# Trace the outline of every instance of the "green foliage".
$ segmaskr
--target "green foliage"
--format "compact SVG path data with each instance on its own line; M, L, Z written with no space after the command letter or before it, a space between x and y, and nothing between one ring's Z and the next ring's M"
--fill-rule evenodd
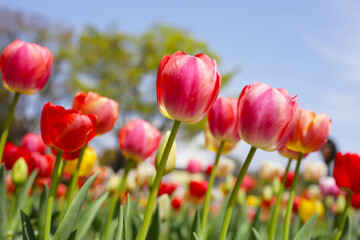
M193 222L190 233L190 239L192 240L201 239L201 215L199 210L196 210L195 216L193 220Z
M123 240L124 238L124 230L123 232L124 226L124 213L123 208L124 207L120 206L120 213L118 218L118 222L117 225L115 237L114 239L119 240Z
M317 213L315 213L302 227L297 233L294 238L294 240L310 240L312 235L313 230L316 222L317 217Z
M21 210L21 214L22 230L22 235L24 240L36 240L33 228L30 220L28 216L22 211Z
M153 215L150 227L149 228L146 238L146 240L159 240L160 234L160 230L161 220L160 222L159 208L162 207L158 205L156 208L155 212Z
M6 165L2 164L0 166L0 239L5 239L7 227L6 207L6 182L5 177L6 175L5 166Z

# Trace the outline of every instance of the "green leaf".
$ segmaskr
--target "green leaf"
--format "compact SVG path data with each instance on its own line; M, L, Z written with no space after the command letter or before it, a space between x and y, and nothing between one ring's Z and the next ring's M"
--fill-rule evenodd
M82 205L84 201L88 191L91 185L96 178L99 172L97 172L87 180L74 199L71 204L65 215L58 228L53 237L53 240L67 240L70 235L76 223L77 218L79 214L81 206Z
M197 233L193 232L194 239L196 240L200 240L196 234Z
M197 210L195 214L195 215L191 229L190 238L192 240L196 240L194 236L195 236L194 233L195 233L197 237L201 239L201 222L200 218L201 218L199 210Z
M28 216L22 211L21 212L22 230L22 235L24 240L36 240L33 228L30 220Z
M131 216L130 216L132 211L131 210L132 205L130 197L130 195L128 195L127 198L126 206L125 208L124 225L125 236L125 240L132 240L131 222Z
M315 223L316 223L317 215L319 214L315 213L302 227L297 233L294 239L295 240L310 240L311 238Z
M77 229L76 238L77 240L84 239L90 228L92 223L98 212L102 204L108 196L108 193L106 193L101 196L91 203L89 205L85 210L80 213L79 218L75 226L75 229Z
M118 222L115 236L114 240L123 240L124 238L124 230L123 232L124 224L124 213L123 208L124 207L120 206L120 213L118 218Z
M348 215L346 221L344 231L342 235L342 238L340 239L349 240L353 239L352 236L352 232L351 225L352 227L351 219Z
M160 219L159 208L159 204L156 208L155 212L153 215L151 224L146 237L146 240L158 240L160 236Z
M39 239L43 239L44 228L43 224L45 223L47 201L49 193L49 188L46 186L44 186L43 191L40 197L40 204L38 216L38 220L39 234Z
M14 215L12 219L11 218L10 226L8 227L12 228L18 226L18 222L20 221L20 215L21 217L20 210L25 210L26 202L27 202L30 189L33 184L33 183L38 172L37 168L36 170L34 170L20 190L19 194L15 200L16 202L14 211Z
M256 239L257 240L262 240L262 238L259 232L254 228L252 228L252 230Z
M6 175L5 168L4 164L1 164L0 167L0 239L6 239L7 222L6 211L6 182L5 177Z
M230 194L228 194L224 200L222 204L222 206L220 212L216 218L211 224L208 233L205 235L211 240L217 240L219 237L221 229L221 227L224 217L228 203L230 196Z

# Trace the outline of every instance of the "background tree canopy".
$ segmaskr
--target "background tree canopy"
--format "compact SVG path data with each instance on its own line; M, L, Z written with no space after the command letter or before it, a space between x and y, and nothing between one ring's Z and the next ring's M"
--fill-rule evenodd
M192 55L202 52L217 60L219 66L221 66L220 56L211 51L205 42L195 39L189 32L164 25L155 25L142 34L134 35L122 33L117 30L101 31L92 26L87 27L79 33L75 32L71 27L49 22L41 16L29 15L16 11L12 11L5 9L0 9L0 50L17 38L25 41L37 43L50 49L54 55L54 64L52 74L46 86L39 94L32 96L22 96L19 101L27 101L26 106L20 102L17 108L15 118L9 136L10 140L16 141L29 131L39 130L40 114L44 103L49 101L70 106L74 95L77 91L94 91L102 95L116 100L119 104L120 112L119 121L112 133L117 134L120 127L133 116L140 117L151 122L161 130L167 127L168 120L159 113L156 101L156 72L161 58L166 54L172 54L176 51L180 50ZM0 116L6 116L9 104L13 95L1 86L0 91ZM203 126L204 121L193 126L187 126L185 136L193 135L200 131ZM226 85L236 71L232 71L228 73L222 73L222 88ZM1 130L6 118L2 117L0 121Z

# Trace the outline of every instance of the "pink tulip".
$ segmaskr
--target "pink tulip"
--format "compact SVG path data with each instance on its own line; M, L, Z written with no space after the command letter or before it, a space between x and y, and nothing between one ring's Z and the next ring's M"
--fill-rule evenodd
M313 111L301 109L297 123L294 131L292 135L286 144L287 147L291 150L304 153L308 153L320 150L327 140L330 133L331 119L324 114L315 114Z
M37 152L44 155L46 146L42 139L42 137L38 134L30 132L31 133L26 134L21 140L21 142L20 146L25 148L30 152Z
M220 74L217 70L217 64L215 60L211 60L206 54L198 54L194 56L187 55L183 52L179 51L170 56L166 54L162 59L159 66L157 76L157 100L160 111L165 117L189 124L193 124L198 122L206 116L217 97L220 89L221 82L221 78Z
M103 97L98 94L94 92L87 92L89 93L82 92L78 92L74 99L73 105L73 109L78 111L82 114L88 115L89 114L95 114L97 117L95 134L99 135L110 131L113 127L118 117L119 113L119 107L117 102L109 98Z
M218 97L217 99L211 108L208 115L208 119L209 127L213 136L217 139L222 141L237 142L240 140L237 117L237 99L233 98Z
M134 119L129 122L120 130L119 135L119 141L122 152L127 159L132 160L136 162L140 162L144 160L148 157L158 148L161 138L161 133L149 123L141 119Z
M278 149L279 154L283 156L284 157L297 160L299 156L299 152L293 151L287 148L285 144L283 147L282 145L282 147ZM309 154L303 154L303 155L302 159L306 157Z
M319 186L321 191L323 195L328 196L328 195L336 197L340 195L341 191L339 187L337 186L334 178L332 177L323 177L319 179Z
M188 163L186 169L188 172L193 173L200 173L202 170L202 165L200 160L193 158L191 158Z
M15 40L4 49L0 57L0 67L2 74L2 78L4 85L8 90L25 94L33 94L39 92L45 85L50 75L53 61L53 55L47 48L31 43L27 43L19 40Z
M246 142L254 147L269 151L273 151L278 149L285 144L293 132L299 113L299 107L295 96L291 98L288 92L284 89L275 89L264 83L254 83L247 85L241 92L238 102L238 116L240 137Z

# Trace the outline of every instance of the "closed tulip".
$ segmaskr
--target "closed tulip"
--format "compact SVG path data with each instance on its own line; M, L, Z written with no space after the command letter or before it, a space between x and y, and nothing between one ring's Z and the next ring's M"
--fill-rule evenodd
M31 172L35 169L38 169L38 172L37 177L48 178L52 177L51 176L55 161L55 156L51 154L49 154L43 155L37 152L33 152L32 154L31 152L32 162L33 163L31 169L29 169L29 172Z
M11 170L16 161L21 157L29 164L31 161L31 155L27 149L22 147L19 147L15 145L11 142L8 142L5 144L4 153L2 157L2 162L4 162L5 166L5 167L7 170Z
M170 56L166 54L162 59L158 68L156 88L157 88L157 100L160 111L165 117L189 124L194 124L200 121L206 116L217 97L221 86L221 78L220 74L217 70L217 64L215 60L211 60L206 54L198 54L194 56L187 55L183 52L179 51Z
M78 92L74 99L73 105L73 109L78 111L82 114L93 114L97 116L96 127L95 132L97 135L105 133L112 129L118 117L119 113L119 107L117 102L113 100L99 95L98 93L92 92L84 93L86 92Z
M0 67L2 75L2 78L4 85L8 90L24 94L33 94L39 92L46 84L51 72L53 60L53 54L46 48L33 43L27 43L19 40L15 40L4 49L0 57Z
M312 162L306 162L304 166L303 175L304 179L309 182L318 182L321 177L326 176L327 172L327 166L324 162L320 161L314 161Z
M177 196L173 197L172 202L171 200L171 205L173 209L178 210L180 209L183 203L183 200L179 197L175 197Z
M49 146L65 152L70 152L77 151L90 141L95 135L96 116L91 114L89 115L83 115L74 110L66 110L62 106L52 105L50 101L49 103L45 104L42 111L41 120L41 135L45 144Z
M80 164L79 173L79 177L83 177L89 175L92 171L92 170L96 163L97 159L97 154L95 150L89 147L87 147L84 151L83 157L81 162ZM66 173L72 174L74 173L79 160L77 159L76 159L72 161L66 161L64 169L65 174Z
M288 92L284 89L275 89L264 83L257 83L255 82L245 87L241 93L238 102L238 116L240 137L246 142L254 147L269 151L273 151L282 147L289 138L294 130L299 114L299 107L295 96L291 98Z
M320 200L316 199L312 199L308 200L309 199L302 198L300 201L298 208L299 215L301 220L304 222L308 221L315 213L318 213L317 219L320 219L324 214L324 207Z
M21 140L20 146L25 148L30 152L37 152L44 155L46 146L44 143L40 135L35 133L29 132L31 133L26 134Z
M202 170L202 165L201 160L195 158L191 158L188 162L186 169L188 172L193 173L200 173Z
M205 147L210 150L216 153L217 153L221 143L221 140L216 139L212 134L210 129L209 126L208 122L206 122L204 130L205 138ZM226 154L230 152L237 146L238 142L233 142L225 141L224 145L221 152L222 154Z
M237 99L233 98L218 97L214 104L212 106L209 112L207 121L212 134L215 138L221 141L238 142L240 139L238 127L237 114Z
M308 153L320 150L326 141L330 133L331 119L324 114L315 114L313 111L301 109L297 123L294 132L286 144L286 146L291 150L304 153Z
M355 153L349 153L343 154L339 151L336 155L335 160L333 171L333 175L335 179L336 183L340 188L344 188L352 191L353 193L360 194L360 173L359 175L360 169L360 156Z
M135 119L130 121L120 130L119 135L119 141L122 152L127 159L130 159L136 162L141 162L151 155L158 147L161 139L161 133L149 123L147 121L140 119Z
M191 195L195 197L201 198L201 197L205 196L208 185L208 182L206 181L201 181L191 180L189 184L189 190Z
M332 196L336 197L340 195L341 191L338 186L337 186L334 178L332 177L323 177L319 179L319 186L321 191L324 196Z

